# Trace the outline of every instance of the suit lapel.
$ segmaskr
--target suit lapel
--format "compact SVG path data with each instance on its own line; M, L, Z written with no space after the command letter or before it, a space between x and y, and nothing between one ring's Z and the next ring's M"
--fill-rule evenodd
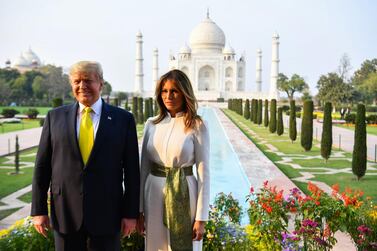
M106 138L106 131L111 129L112 119L112 114L110 108L111 107L102 100L103 103L102 108L101 115L98 127L98 130L96 134L94 145L88 160L87 165L88 166L91 162L93 158L98 151L103 142Z
M82 159L77 138L76 126L77 122L77 115L78 103L76 102L70 106L67 111L66 114L67 117L66 120L68 131L68 136L71 142L72 148L74 152L77 156L78 158Z

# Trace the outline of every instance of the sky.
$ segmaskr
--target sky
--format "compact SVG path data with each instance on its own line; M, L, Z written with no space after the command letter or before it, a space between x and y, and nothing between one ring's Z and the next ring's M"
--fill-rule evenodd
M44 64L52 64L67 68L78 60L94 60L102 63L105 79L111 83L114 91L132 91L134 87L135 49L136 32L141 31L143 35L144 77L144 90L152 90L152 55L154 47L159 49L159 73L163 75L168 69L168 58L170 53L177 53L184 44L189 42L190 33L206 16L209 7L210 18L224 31L227 43L234 48L238 58L244 53L246 60L246 90L255 90L255 75L256 51L259 47L263 52L262 65L262 91L268 91L270 76L272 35L276 31L280 36L280 72L290 76L295 73L303 77L310 87L312 94L316 94L316 84L320 75L337 70L341 56L347 54L352 65L351 74L359 68L362 62L367 59L377 58L377 1L367 0L249 0L161 0L157 1L93 0L0 0L0 67L4 67L7 59L14 61L21 53L30 47L39 57Z

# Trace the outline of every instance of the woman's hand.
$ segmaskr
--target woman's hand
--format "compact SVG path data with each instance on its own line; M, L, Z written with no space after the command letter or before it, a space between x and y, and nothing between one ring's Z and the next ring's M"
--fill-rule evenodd
M136 230L139 234L144 236L145 234L144 218L144 214L142 213L140 213L139 216L138 220L137 218Z
M195 241L199 241L203 239L203 237L205 229L205 221L195 221L193 228L193 240Z

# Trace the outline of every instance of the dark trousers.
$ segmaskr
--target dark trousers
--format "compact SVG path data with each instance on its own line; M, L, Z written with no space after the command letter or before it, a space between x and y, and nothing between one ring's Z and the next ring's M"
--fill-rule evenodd
M74 233L66 234L62 234L54 230L55 250L58 251L120 251L120 233L112 235L98 236L94 236L89 233L84 229L80 229L78 232Z

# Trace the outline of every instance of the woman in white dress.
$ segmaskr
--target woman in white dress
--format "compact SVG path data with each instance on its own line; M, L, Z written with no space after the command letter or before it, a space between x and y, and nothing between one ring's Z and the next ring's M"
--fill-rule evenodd
M197 104L191 84L188 78L182 71L172 70L161 77L156 87L155 94L159 108L159 115L148 120L145 125L142 148L141 161L141 181L140 218L138 222L138 230L142 233L145 225L146 243L146 251L153 251L161 250L166 251L201 250L205 224L208 219L210 181L209 174L209 134L205 123L197 114ZM196 171L196 178L193 174L193 166Z

